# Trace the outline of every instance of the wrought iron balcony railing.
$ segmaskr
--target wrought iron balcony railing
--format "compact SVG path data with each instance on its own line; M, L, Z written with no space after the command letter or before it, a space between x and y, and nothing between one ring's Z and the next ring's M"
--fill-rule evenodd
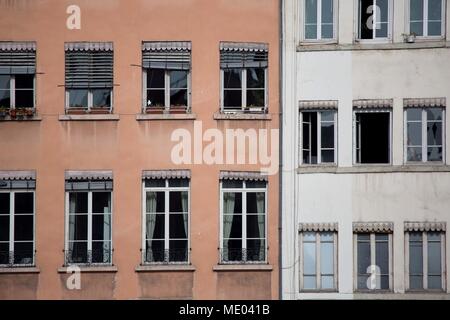
M168 249L156 250L149 248L144 251L143 260L145 264L185 264L189 262L189 250L191 250L187 248L177 249Z
M248 249L240 248L219 248L220 254L220 262L223 264L239 264L266 263L266 252L264 248L246 248Z
M65 265L108 265L112 263L112 253L113 249L104 249L82 250L73 250L69 249L64 251L65 259Z
M13 251L0 251L0 266L7 267L29 267L35 265L35 251L31 250L17 250Z

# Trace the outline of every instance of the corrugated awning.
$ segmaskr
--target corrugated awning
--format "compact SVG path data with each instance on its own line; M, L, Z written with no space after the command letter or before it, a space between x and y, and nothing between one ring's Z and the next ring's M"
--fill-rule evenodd
M337 232L338 230L338 223L300 223L299 226L299 232Z
M446 222L405 222L404 227L404 231L409 232L418 232L416 231L425 232L431 231L435 232L439 232L446 231Z
M220 174L220 179L223 180L240 180L259 181L268 181L268 176L259 172L252 172L232 171L221 171Z
M66 171L65 174L65 179L68 180L112 180L113 178L113 172L108 170L99 170L97 171Z
M268 44L264 43L251 43L229 42L220 42L220 65L222 69L233 68L247 68L258 67L263 68L268 66Z
M384 109L393 107L393 99L365 99L363 100L353 100L353 107L356 109L363 109L380 108Z
M268 52L268 44L266 43L258 43L236 42L220 42L220 50L223 51L243 51L264 52Z
M143 179L190 179L191 175L191 171L189 170L144 170L142 174Z
M300 100L299 103L299 109L302 110L334 110L338 109L338 101L336 100Z
M68 51L113 51L113 43L111 42L66 42L65 45L65 50Z
M394 228L394 226L392 222L354 222L353 225L353 232L358 233L372 232L387 233L392 233Z
M25 42L11 41L0 41L0 51L36 51L36 42L29 41Z
M9 75L16 74L36 74L36 42L0 42L0 74L5 74Z
M0 171L0 189L35 189L36 184L35 179L36 181L36 175L35 171L21 170L19 171Z
M191 42L189 41L146 41L142 43L142 50L145 51L182 51L186 50L190 51L191 49Z
M445 108L446 106L446 98L409 98L403 100L404 104L404 108L408 108L427 107L436 107Z

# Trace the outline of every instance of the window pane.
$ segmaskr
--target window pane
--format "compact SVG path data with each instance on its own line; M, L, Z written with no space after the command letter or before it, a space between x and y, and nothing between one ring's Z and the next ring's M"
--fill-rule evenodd
M222 236L226 239L231 238L237 239L235 238L242 238L242 216L240 215L224 215L223 218L223 229L224 235Z
M32 90L16 90L15 93L15 107L18 108L30 108L34 107L34 91Z
M433 36L440 36L441 34L441 30L442 8L442 1L440 0L428 0L428 35Z
M14 218L14 240L17 241L33 241L33 228L34 230L33 222L33 215L15 215Z
M169 187L189 187L189 179L169 179L168 182Z
M111 213L111 193L109 192L93 192L92 195L92 207L93 213Z
M247 90L247 106L250 107L264 107L265 105L265 90L257 90L251 89L253 90L248 89L250 90Z
M263 215L247 215L247 238L265 238L265 216Z
M14 244L14 264L32 264L33 262L33 242L17 243L16 241Z
M322 39L329 39L333 38L333 0L322 0L322 36L321 34Z
M146 231L146 239L164 239L165 237L165 215L163 214L146 214L146 223L145 227Z
M309 243L303 243L303 260L304 258L303 264L304 274L316 274L316 245L315 243L311 243L307 242Z
M69 213L87 213L88 211L88 193L86 192L72 192L70 193L69 194Z
M100 108L109 108L111 105L111 90L109 89L96 89L92 91L93 97L93 107Z
M187 89L171 89L170 92L170 106L174 106L178 107L180 106L184 107L188 105L187 94Z
M95 240L111 240L111 215L109 214L104 214L100 215L96 214L92 216L92 239Z
M10 108L10 91L8 90L1 90L0 88L0 108Z
M188 238L188 215L186 214L170 214L169 219L169 237L172 239L184 239Z
M440 275L441 273L441 244L440 242L428 241L428 274L431 275Z
M6 193L0 193L0 214L10 214L10 193L8 192Z
M88 221L88 216L86 215L69 215L69 239L70 241L75 240L87 240L87 235L88 231L87 227Z
M308 39L317 39L317 12L318 8L317 7L317 0L306 0L305 3L305 38Z
M376 244L376 251L375 262L376 264L380 269L381 274L389 274L389 246L388 242L384 242L377 241Z
M147 72L147 88L151 88L164 89L165 87L165 70L161 69L148 69Z
M371 264L370 243L371 242L367 241L362 242L361 239L362 241L361 235L358 235L357 252L357 266L358 274L365 274L367 273L367 269L370 265Z
M9 235L10 225L9 227L10 220L10 216L8 215L0 215L0 241L9 241Z
M421 146L422 144L422 126L421 122L411 122L407 123L407 145L410 146Z
M69 242L69 247L68 258L69 262L74 263L86 263L88 262L87 253L87 242Z
M0 243L0 264L8 264L9 262L9 243Z
M422 161L422 147L408 147L407 150L407 161Z
M442 289L442 280L441 276L428 276L428 289Z
M431 36L440 36L441 34L441 22L433 22L429 21L428 24L428 35Z
M145 187L148 188L158 188L165 187L165 180L163 179L146 179L145 182Z
M110 263L111 261L111 242L109 241L93 241L92 246L92 262L95 263Z
M165 105L165 91L163 90L147 90L147 101L146 106L149 107L164 107Z
M321 289L334 289L334 277L332 276L322 276L321 279Z
M225 192L223 195L224 199L223 200L223 210L224 214L241 214L242 212L242 193L239 192L235 193Z
M188 259L188 240L170 240L169 243L169 261L177 262L181 262L189 260Z
M422 237L421 233L410 233L409 250L409 273L413 275L423 275L423 246Z
M222 259L225 261L242 261L243 257L242 242L242 240L228 240L224 239L224 245Z
M376 4L380 9L379 14L380 12L380 17L377 17L376 26L376 37L387 37L388 35L388 22L389 0L377 0Z
M242 73L241 69L226 69L223 71L224 77L224 88L241 88L242 86L241 79Z
M429 146L438 145L442 145L442 123L440 122L428 122L427 127L428 144Z
M34 194L30 192L26 192L28 193L15 193L15 200L14 204L15 208L15 214L29 214L34 212L33 204Z
M359 4L360 4L359 8L360 16L359 24L360 28L360 38L363 39L372 39L373 37L373 26L370 22L373 16L374 11L373 4L373 0L359 0Z
M423 8L424 10L423 0L410 0L410 32L415 34L419 36L423 36Z
M0 90L10 89L10 76L8 75L0 75Z
M251 188L266 188L266 182L264 181L246 181L246 187L250 189Z
M171 191L169 194L169 212L172 213L187 213L188 211L188 192L186 191Z
M155 192L149 191L147 192L146 193L146 212L149 213L164 213L165 211L165 193L163 192Z
M317 26L315 25L306 25L305 28L305 38L308 39L317 39Z
M224 90L224 107L228 107L241 108L242 106L242 91L240 90Z
M263 68L247 68L247 88L265 88L265 69Z
M329 242L325 242L327 243L321 243L321 264L320 271L321 269L321 274L334 274L334 244Z
M170 74L170 88L172 89L176 88L177 89L187 89L187 85L188 73L187 71L171 71Z
M69 90L69 107L74 108L87 108L88 104L88 90L82 89L71 89L73 90Z
M321 127L321 147L324 148L334 148L334 123L324 122L322 122Z
M428 108L427 111L427 121L442 121L442 109L438 108Z
M316 276L304 276L303 279L303 285L304 289L308 290L309 289L316 289Z
M442 161L443 157L442 156L442 147L429 147L427 153L428 157L428 161Z
M321 152L321 161L324 163L333 163L335 161L334 156L334 151L332 150L324 150L322 151Z
M18 89L33 89L34 87L34 75L30 74L25 74L19 75L21 74L16 74L15 77L15 88Z
M248 192L247 195L247 213L265 214L265 193L263 192Z
M315 244L316 240L316 236L315 232L307 232L303 233L303 242L314 242Z
M422 121L422 109L416 108L409 108L407 111L407 121Z
M243 186L243 181L237 180L226 180L222 181L222 187L225 188L242 188Z
M410 289L423 289L423 275L418 276L414 276L410 275L409 280L410 281L409 285Z
M258 239L256 240L247 240L247 261L264 261L265 259L265 241L262 239Z
M146 241L146 253L145 258L146 262L161 262L165 260L164 240L156 240L151 241Z

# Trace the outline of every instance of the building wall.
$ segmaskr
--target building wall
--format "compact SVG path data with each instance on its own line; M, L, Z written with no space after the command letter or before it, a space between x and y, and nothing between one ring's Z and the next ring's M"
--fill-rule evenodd
M37 41L37 70L36 85L37 111L42 121L0 122L0 170L36 170L36 263L40 273L32 274L0 274L0 298L70 299L75 298L189 298L197 299L234 298L253 298L276 299L278 295L278 174L270 175L268 185L268 260L272 270L248 270L243 274L235 270L213 271L218 262L219 232L219 170L253 171L261 169L259 165L185 165L182 169L191 169L191 188L190 229L191 263L195 270L144 272L134 271L141 261L141 218L142 170L177 169L170 157L172 131L182 127L193 133L194 120L137 121L135 116L141 112L142 80L141 65L141 42L154 40L192 41L192 110L198 120L202 121L203 129L217 128L223 131L228 128L278 129L279 97L278 45L279 41L279 3L272 0L249 0L244 2L235 0L137 1L114 0L98 1L17 0L0 2L0 41ZM114 175L113 212L113 262L118 272L98 272L82 273L82 290L68 291L65 285L67 274L57 272L64 262L64 170L112 170ZM64 41L112 41L114 46L114 113L119 115L120 121L60 121L58 116L64 114ZM265 42L269 44L269 73L268 80L270 120L215 120L212 115L219 110L220 85L219 80L219 41ZM66 7L73 4L81 7L81 30L67 30L66 25Z
M283 87L283 128L284 146L283 153L282 272L282 295L284 299L333 298L374 298L374 294L364 295L353 293L353 237L352 222L394 221L393 248L394 279L393 293L377 296L382 298L449 297L443 294L437 296L405 294L404 263L404 221L436 221L449 223L449 196L450 180L448 154L441 168L423 166L424 172L415 172L418 168L407 168L404 161L404 119L403 98L416 98L445 97L448 102L450 98L450 57L449 42L422 43L416 42L412 48L403 43L406 0L394 0L394 13L393 42L385 44L362 45L355 42L354 14L356 1L339 1L338 22L338 43L318 48L318 45L300 46L299 30L302 22L298 14L300 1L286 0L284 4ZM303 222L338 222L338 293L299 294L298 225ZM335 174L320 168L299 170L299 114L297 106L299 100L338 100L337 141L338 167ZM353 110L352 99L393 99L392 148L392 165L384 168L353 166ZM449 136L450 115L446 111L445 128L446 136ZM446 259L447 267L450 263L448 248ZM447 138L445 150L449 150L450 144ZM447 3L447 35L449 24ZM450 244L447 235L446 248ZM447 284L450 279L447 273Z

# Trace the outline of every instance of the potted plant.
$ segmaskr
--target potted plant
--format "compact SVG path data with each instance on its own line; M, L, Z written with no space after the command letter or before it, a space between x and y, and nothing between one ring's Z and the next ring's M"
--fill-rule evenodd
M417 34L413 32L409 34L402 34L404 38L404 41L407 43L414 43L416 39Z
M11 119L15 119L17 114L17 110L15 109L11 109L9 110L9 114L11 118Z
M28 117L32 117L34 114L34 108L25 108L25 115Z
M3 107L4 106L0 107L0 118L5 118L6 116L7 115L8 115L9 108Z
M16 116L19 120L23 119L26 113L25 110L25 108L21 107L16 107Z

